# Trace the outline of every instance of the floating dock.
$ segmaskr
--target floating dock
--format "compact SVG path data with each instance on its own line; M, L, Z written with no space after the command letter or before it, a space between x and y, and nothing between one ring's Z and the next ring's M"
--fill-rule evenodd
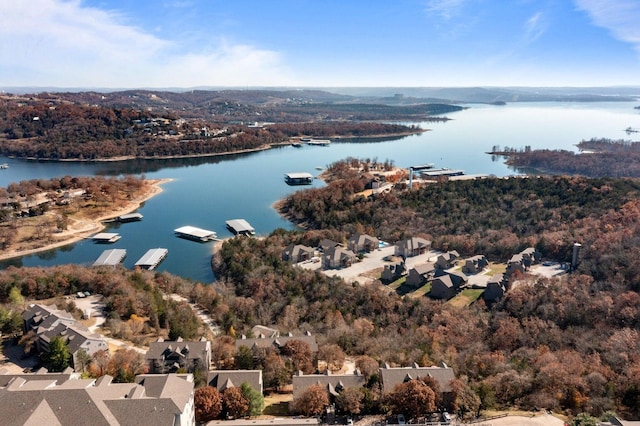
M164 248L158 248L154 249L150 249L136 262L134 266L149 270L153 270L165 259L168 254L168 249Z
M208 230L195 227L191 226L184 226L174 230L175 234L179 237L196 241L203 242L214 240L217 236L215 232Z
M98 258L93 264L93 266L116 266L121 263L126 255L126 249L111 249L109 250L105 250Z
M99 243L114 243L120 239L121 238L120 234L116 233L97 233L99 234L95 234L92 238L94 242Z
M234 234L239 235L255 235L255 230L246 220L242 219L234 219L226 221L227 226Z
M314 177L310 173L300 172L294 173L285 173L284 178L285 182L289 185L303 185L312 184Z
M306 143L309 145L326 146L330 145L331 141L327 139L311 139Z
M429 169L426 171L422 171L421 174L423 178L436 178L442 176L459 176L464 175L464 170L459 170L444 168L438 169Z
M138 213L132 213L123 215L117 217L117 221L122 223L138 221L142 220L143 216L142 214Z

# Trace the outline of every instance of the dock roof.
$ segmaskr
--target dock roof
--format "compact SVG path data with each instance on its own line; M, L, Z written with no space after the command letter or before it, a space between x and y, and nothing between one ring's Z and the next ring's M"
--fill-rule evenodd
M244 219L234 219L226 221L226 225L232 229L235 233L240 234L251 234L255 232L255 229Z
M295 172L291 173L286 173L285 176L290 179L313 179L313 175L309 173L303 172Z
M187 236L194 237L202 239L211 238L215 238L216 234L214 231L212 231L192 226L184 226L174 230L176 233Z
M93 264L93 266L114 266L120 263L124 258L126 254L126 249L111 249L109 250L105 250L98 258Z
M115 241L121 237L118 233L98 233L93 236L92 239L96 241Z
M134 265L151 269L158 265L166 256L168 253L168 249L164 248L158 248L154 249L149 249Z

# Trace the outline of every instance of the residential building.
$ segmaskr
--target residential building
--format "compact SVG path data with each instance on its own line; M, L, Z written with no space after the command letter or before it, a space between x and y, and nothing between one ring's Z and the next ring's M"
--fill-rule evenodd
M504 295L507 290L507 282L506 277L502 274L495 274L487 283L486 289L483 293L483 298L487 304L491 304L496 302L500 300Z
M434 266L439 269L449 269L455 267L460 256L458 252L454 250L455 251L449 251L438 256Z
M381 281L386 284L393 282L405 275L406 271L406 266L403 260L399 262L394 262L390 264L385 264L383 270L381 274Z
M192 372L198 369L208 370L211 364L211 342L203 338L198 341L185 341L179 338L175 341L167 341L160 338L155 342L151 343L145 357L150 373L174 373L180 370L185 370L188 372Z
M346 388L353 387L360 388L366 384L365 376L361 375L357 371L351 374L345 374L337 375L331 374L329 370L324 374L314 374L304 375L300 370L292 377L293 389L293 398L295 399L301 395L307 389L311 386L320 385L326 389L331 397L335 397Z
M98 379L85 379L75 378L59 379L60 374L32 373L12 377L8 383L0 382L0 406L2 406L2 423L9 426L30 424L57 425L97 426L122 425L127 424L141 426L149 425L186 426L195 426L194 394L193 379L192 375L137 375L135 383L112 383L112 376L103 376Z
M450 272L439 270L436 272L435 277L432 282L432 286L429 295L433 298L447 300L455 296L467 282L468 280L465 274L456 272Z
M285 248L282 253L282 260L292 263L297 263L305 261L310 259L314 257L315 253L314 249L310 247L298 244L291 244Z
M235 341L236 352L240 347L245 346L250 349L256 349L273 348L280 350L289 340L299 340L308 344L313 353L318 353L318 345L314 336L308 332L301 336L294 336L290 333L285 336L267 337L247 338L243 336Z
M413 268L409 270L406 280L406 285L414 288L418 288L426 284L430 280L432 279L435 273L435 267L434 263L428 263L417 265Z
M395 245L394 255L399 256L406 258L421 255L427 252L431 249L431 241L422 238L416 237L412 237L397 242Z
M263 391L263 385L262 370L210 370L207 375L207 381L208 385L214 387L221 392L228 388L235 387L240 388L244 382L245 383L249 384L253 389L262 393Z
M39 354L48 351L50 342L57 337L62 338L66 344L72 357L71 362L74 369L82 368L78 358L82 351L90 356L101 350L108 351L108 345L104 337L92 332L84 325L73 318L70 313L60 310L53 306L31 304L22 314L25 332L33 331L36 335L36 343L35 347Z
M324 269L332 269L345 268L351 266L356 259L356 255L350 250L345 249L341 247L331 247L323 252L322 257L322 265Z
M348 241L348 249L355 253L371 252L378 248L379 242L378 238L373 237L365 234L354 234Z
M477 255L472 257L465 260L465 264L462 268L462 272L469 274L475 274L481 272L484 268L488 266L488 261L484 255Z
M387 393L393 391L396 385L412 380L427 377L432 377L437 381L440 387L440 391L444 394L453 392L450 385L451 380L455 379L455 375L452 368L443 363L441 367L434 366L428 367L420 367L415 363L410 367L390 367L387 363L379 370L383 388L383 392Z

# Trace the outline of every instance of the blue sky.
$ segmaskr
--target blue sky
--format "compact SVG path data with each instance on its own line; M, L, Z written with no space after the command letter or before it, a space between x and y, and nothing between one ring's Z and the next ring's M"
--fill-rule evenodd
M357 86L433 87L452 86L593 86L640 85L640 0L146 0L0 0L0 87L21 86L103 88L150 88L216 86L292 86L315 87Z

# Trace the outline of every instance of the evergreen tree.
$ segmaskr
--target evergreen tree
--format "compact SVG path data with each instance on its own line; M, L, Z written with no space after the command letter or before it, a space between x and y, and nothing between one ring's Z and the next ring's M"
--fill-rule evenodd
M60 372L70 366L71 355L67 345L63 338L58 336L51 340L49 347L47 352L43 353L42 358L43 365L51 372Z

